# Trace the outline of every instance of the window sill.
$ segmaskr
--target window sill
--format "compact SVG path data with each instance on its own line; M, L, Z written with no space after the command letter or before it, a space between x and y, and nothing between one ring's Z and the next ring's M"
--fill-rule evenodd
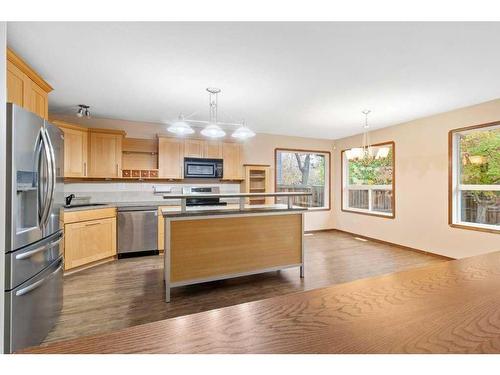
M483 232L500 234L500 229L497 229L492 226L484 225L479 225L481 224L476 225L471 223L450 223L449 226L453 228L464 229Z
M363 215L374 216L389 219L393 219L395 218L395 214L394 212L389 214L379 213L372 211L365 210L359 209L347 208L342 208L341 211L351 213L359 214Z
M330 208L326 207L309 207L308 210L308 212L312 212L325 211L330 211Z

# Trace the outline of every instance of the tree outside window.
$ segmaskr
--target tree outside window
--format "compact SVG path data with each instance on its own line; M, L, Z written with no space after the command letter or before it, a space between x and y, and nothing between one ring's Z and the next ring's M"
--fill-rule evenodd
M342 209L346 211L369 214L388 217L394 217L394 188L393 184L394 166L394 146L392 142L369 147L366 151L358 148L342 151L343 188L342 195Z
M453 133L454 158L454 200L453 215L454 223L470 225L498 230L500 226L500 125L485 127L463 131L458 130Z
M294 204L302 207L319 208L328 208L329 201L327 189L328 183L327 163L329 163L329 153L323 152L313 152L298 150L290 150L276 149L276 192L312 192L312 197L293 197ZM277 202L281 203L285 203L284 198L277 198Z

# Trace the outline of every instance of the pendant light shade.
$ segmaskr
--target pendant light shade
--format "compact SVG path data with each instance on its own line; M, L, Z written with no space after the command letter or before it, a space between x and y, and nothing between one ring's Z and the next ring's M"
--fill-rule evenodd
M220 138L225 136L226 134L219 126L214 123L211 123L201 130L201 134L207 137L212 138Z
M244 140L255 136L257 134L247 127L243 125L237 129L233 132L232 137L237 139Z
M181 120L180 120L171 124L167 129L168 131L177 135L180 136L188 135L194 133L194 130L185 122Z

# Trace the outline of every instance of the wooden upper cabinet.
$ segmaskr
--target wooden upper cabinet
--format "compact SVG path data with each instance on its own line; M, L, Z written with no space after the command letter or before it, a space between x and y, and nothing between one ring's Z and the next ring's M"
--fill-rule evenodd
M38 115L43 118L48 119L48 94L32 81L28 86L29 100L27 107L28 110Z
M15 104L21 107L24 107L25 102L27 103L28 90L26 86L28 82L27 78L22 71L18 68L11 62L7 60L7 101Z
M88 177L88 129L57 120L50 121L64 132L64 177Z
M222 143L218 141L209 141L194 139L185 139L184 144L184 157L201 158L218 159L222 159Z
M222 154L222 144L221 142L213 141L206 141L204 145L204 156L205 158L216 159L222 159L223 155Z
M185 139L184 142L184 157L203 158L204 156L204 149L205 143L203 140L191 139Z
M7 101L22 107L46 119L48 118L48 93L54 89L46 82L25 62L11 50L7 48Z
M222 145L223 163L223 180L238 180L243 179L242 156L241 144L235 143L228 143L224 142Z
M124 134L123 133L107 132L95 129L90 129L89 166L89 177L95 177L112 178L121 177L122 151L122 142Z
M183 175L184 142L182 139L159 137L158 140L159 145L158 150L158 156L159 178L183 179Z

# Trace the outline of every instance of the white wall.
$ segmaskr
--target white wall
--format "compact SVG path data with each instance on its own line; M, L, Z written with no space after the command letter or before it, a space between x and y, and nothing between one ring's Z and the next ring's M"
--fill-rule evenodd
M5 288L4 281L5 277L4 273L5 267L5 247L5 178L6 172L5 168L6 150L6 108L4 104L6 101L6 22L0 22L0 108L0 192L0 277L0 353L4 352L4 292Z
M361 135L335 140L334 167L334 206L333 217L335 228L455 258L461 258L500 250L500 235L496 234L455 228L448 226L448 132L452 129L500 120L500 99L477 105L413 121L403 124L371 132L371 143L377 143L387 141L395 141L396 211L396 219L390 219L363 215L341 211L341 178L340 174L341 162L340 156L341 150L361 145Z

